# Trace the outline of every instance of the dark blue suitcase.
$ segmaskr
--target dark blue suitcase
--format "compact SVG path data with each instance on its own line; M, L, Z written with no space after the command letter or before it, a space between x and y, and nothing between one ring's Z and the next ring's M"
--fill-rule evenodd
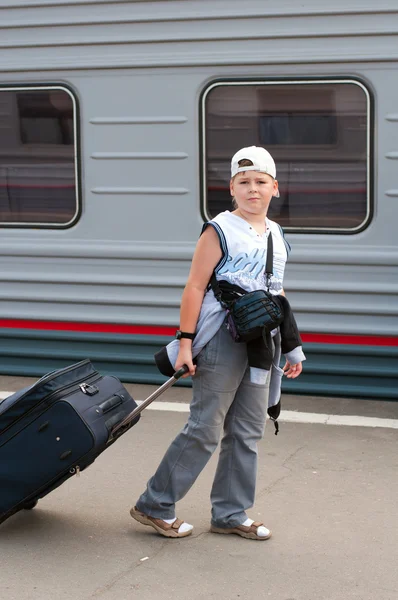
M107 448L138 421L142 410L187 371L183 368L138 407L136 403L119 380L112 376L100 376L88 359L70 366L47 374L34 384L12 395L0 403L0 523L20 510L33 508L38 501L69 478L89 466Z

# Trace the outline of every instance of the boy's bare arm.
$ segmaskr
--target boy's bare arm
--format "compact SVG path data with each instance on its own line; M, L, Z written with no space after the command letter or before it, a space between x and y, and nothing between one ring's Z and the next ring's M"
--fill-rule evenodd
M180 312L180 330L194 334L199 316L204 295L214 269L220 260L222 255L218 237L213 227L208 227L199 239L193 258L188 280L182 296ZM192 362L192 340L184 338L180 340L180 349L175 366L176 371L184 364L188 366L190 375L194 375L195 371L195 367Z

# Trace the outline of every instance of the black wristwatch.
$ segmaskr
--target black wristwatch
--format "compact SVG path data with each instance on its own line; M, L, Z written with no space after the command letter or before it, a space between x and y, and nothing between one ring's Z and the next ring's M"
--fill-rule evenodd
M177 340L179 340L185 338L189 339L194 340L196 334L195 333L191 333L180 331L182 330L177 330L175 336Z

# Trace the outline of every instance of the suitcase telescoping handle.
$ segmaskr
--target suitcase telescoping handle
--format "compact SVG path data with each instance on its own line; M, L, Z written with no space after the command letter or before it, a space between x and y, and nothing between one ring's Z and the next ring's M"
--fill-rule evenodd
M160 387L154 392L128 415L116 426L112 429L110 438L113 438L116 432L132 422L143 410L164 392L169 388L179 379L185 374L189 371L187 365L183 365L177 372Z

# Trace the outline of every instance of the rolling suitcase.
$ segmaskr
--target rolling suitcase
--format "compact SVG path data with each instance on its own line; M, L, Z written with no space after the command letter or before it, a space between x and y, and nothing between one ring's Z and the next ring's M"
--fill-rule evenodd
M112 376L101 376L87 359L68 367L49 373L32 385L8 397L0 403L0 523L21 509L32 509L38 501L69 478L93 463L96 458L139 420L141 411L158 397L186 372L185 366L138 406L119 380Z

